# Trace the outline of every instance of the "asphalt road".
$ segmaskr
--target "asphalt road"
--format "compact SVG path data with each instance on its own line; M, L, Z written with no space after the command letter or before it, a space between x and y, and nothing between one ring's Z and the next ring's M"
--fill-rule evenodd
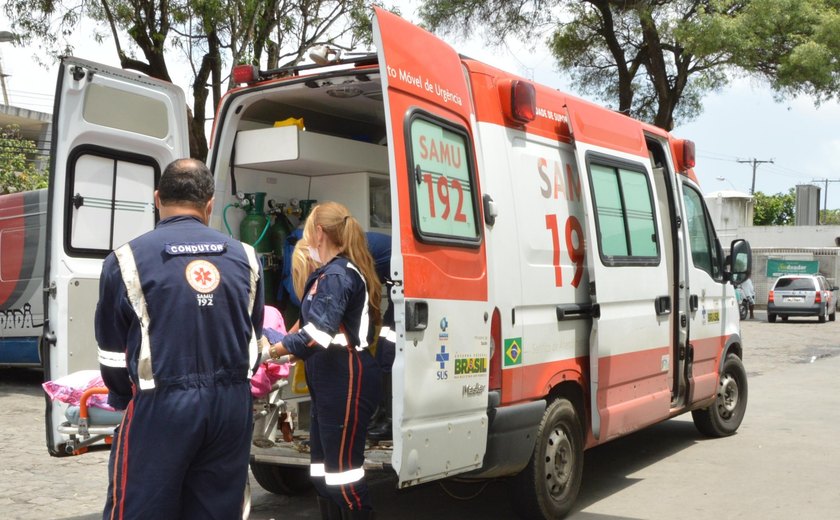
M610 520L695 518L782 519L835 519L840 511L840 487L835 483L840 472L840 451L836 447L840 426L840 321L822 324L806 319L769 324L764 321L747 321L741 326L746 345L744 362L750 379L747 415L738 433L730 438L710 440L698 435L689 417L679 417L586 452L583 486L574 511L568 518L579 520ZM44 447L43 406L39 372L0 368L0 431L4 440L0 454L0 515L5 519L44 519L91 520L99 517L105 491L107 451L69 458L51 458ZM397 491L393 476L372 474L371 485L380 519L505 519L517 517L508 500L510 491L506 481L498 480L479 484L450 481ZM252 520L318 518L313 497L284 497L266 493L252 478L253 501Z

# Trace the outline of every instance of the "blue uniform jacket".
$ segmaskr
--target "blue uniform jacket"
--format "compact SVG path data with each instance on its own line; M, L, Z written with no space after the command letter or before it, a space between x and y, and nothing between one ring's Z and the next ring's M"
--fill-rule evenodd
M362 274L347 258L339 256L317 270L308 278L301 307L301 327L299 332L287 335L283 339L283 345L292 355L305 360L319 349L334 345L351 345L360 350L367 347L368 331L370 324L367 287Z
M105 260L100 281L100 296L95 315L95 329L102 375L109 390L109 404L123 410L132 397L134 385L139 391L173 387L187 388L247 381L258 359L257 341L261 334L263 318L263 295L261 267L251 247L206 226L195 217L177 216L160 221L154 230L139 237L111 253Z

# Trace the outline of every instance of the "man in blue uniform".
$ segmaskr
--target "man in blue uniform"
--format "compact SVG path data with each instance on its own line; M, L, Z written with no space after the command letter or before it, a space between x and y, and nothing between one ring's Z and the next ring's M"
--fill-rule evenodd
M389 275L391 255L391 236L380 233L367 232L366 236L369 250L374 262L376 273L387 295L388 307L383 316L375 350L375 358L380 367L382 374L382 387L381 400L372 418L368 431L368 438L374 441L392 440L392 367L395 357L395 344L396 340L393 303L391 297L391 280Z
M161 177L154 199L162 217L156 228L112 252L104 262L95 321L101 371L109 392L109 404L126 412L113 442L109 470L109 486L103 519L239 519L246 485L252 425L252 411L249 378L258 359L258 346L263 318L262 271L253 249L206 226L213 206L214 179L202 162L183 158L168 165Z

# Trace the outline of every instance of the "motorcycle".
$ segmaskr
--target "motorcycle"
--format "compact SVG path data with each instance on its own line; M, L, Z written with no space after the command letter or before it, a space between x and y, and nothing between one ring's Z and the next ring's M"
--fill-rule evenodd
M745 320L747 318L749 311L749 300L744 294L744 293L739 284L739 285L735 285L736 300L737 300L739 311L739 315L741 320Z

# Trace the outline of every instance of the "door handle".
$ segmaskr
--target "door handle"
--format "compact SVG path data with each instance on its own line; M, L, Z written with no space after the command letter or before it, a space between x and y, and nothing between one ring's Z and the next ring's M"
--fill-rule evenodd
M428 325L428 303L424 301L408 301L406 304L406 331L421 331L426 329Z
M556 316L558 321L562 321L587 318L600 317L599 309L597 305L585 304L561 304L556 306Z
M657 297L654 302L656 313L658 315L666 315L671 313L671 300L670 296L666 295Z
M689 298L689 307L691 312L697 311L699 307L699 299L698 295L694 294L691 294Z

